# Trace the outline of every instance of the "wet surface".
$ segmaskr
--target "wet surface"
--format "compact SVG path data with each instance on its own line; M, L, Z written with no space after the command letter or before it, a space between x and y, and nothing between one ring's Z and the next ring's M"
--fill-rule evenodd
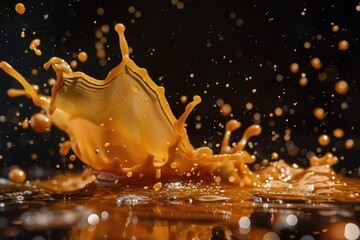
M285 239L358 239L359 233L360 209L359 205L360 199L359 194L344 188L336 194L317 194L293 195L274 189L270 192L265 189L240 189L234 186L210 184L199 184L174 182L165 184L163 188L158 191L141 187L134 187L118 186L107 183L94 183L77 192L65 194L54 194L40 190L12 184L2 187L0 195L0 235L2 239L262 239L266 240Z

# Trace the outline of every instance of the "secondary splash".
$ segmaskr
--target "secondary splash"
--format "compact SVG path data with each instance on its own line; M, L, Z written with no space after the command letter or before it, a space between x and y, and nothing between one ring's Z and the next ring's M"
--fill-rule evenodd
M252 172L247 164L255 162L255 156L244 150L250 137L259 135L262 128L258 125L253 125L247 128L239 142L230 146L231 133L240 127L240 122L231 119L226 125L224 137L220 152L216 155L209 147L194 148L190 143L185 126L186 119L197 104L201 102L200 96L194 96L193 101L187 105L185 111L177 120L174 116L164 95L164 88L156 85L149 76L146 70L137 66L129 57L129 49L124 35L125 27L121 24L117 24L114 29L118 32L122 59L121 63L109 72L105 80L97 80L81 72L73 72L69 64L60 58L54 57L44 64L45 69L52 67L56 74L57 79L50 96L41 95L26 81L24 77L4 61L0 63L0 67L19 82L23 86L23 90L10 89L7 94L12 97L25 96L31 98L34 104L42 108L45 115L37 121L31 121L32 127L40 132L47 131L52 124L67 133L70 139L70 144L64 144L63 155L67 154L70 145L76 156L89 166L98 179L131 184L154 183L154 190L161 189L162 182L174 179L186 179L211 180L217 182L227 182L241 186L298 189L312 192L318 188L332 189L338 185L346 184L330 167L337 162L337 158L329 154L321 158L311 158L311 167L306 170L295 166L291 166L282 161L272 163L271 166L257 172ZM84 184L73 185L72 182L55 186L44 182L33 184L58 191L67 191L82 188ZM87 184L95 179L86 173L81 179Z

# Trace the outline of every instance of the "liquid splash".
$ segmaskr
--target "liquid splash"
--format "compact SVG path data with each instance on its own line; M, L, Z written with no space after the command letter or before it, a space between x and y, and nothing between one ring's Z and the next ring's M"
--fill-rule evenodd
M46 122L39 120L34 128L46 131L52 124L67 133L70 139L69 143L64 144L63 155L67 155L70 145L76 156L91 168L84 175L73 178L61 178L55 181L32 182L34 185L61 192L78 190L92 182L95 174L99 180L125 184L145 184L152 183L155 190L160 190L162 183L178 179L194 181L211 181L234 184L243 187L258 187L280 191L290 191L294 194L313 193L332 193L350 182L338 176L331 167L338 159L330 153L320 158L314 157L310 160L310 167L305 169L280 161L272 163L269 167L255 172L251 171L247 164L253 163L256 158L245 150L248 139L261 133L261 127L254 124L245 130L242 138L236 144L230 145L231 134L241 126L237 120L230 120L226 125L224 137L220 152L216 155L209 147L194 148L190 143L185 126L186 119L194 108L201 102L200 96L194 96L193 101L187 105L184 113L176 120L165 97L163 88L156 85L149 76L146 70L137 66L129 57L129 49L124 35L125 27L119 23L115 27L119 37L122 60L118 66L111 70L104 80L97 80L81 72L73 72L69 64L60 58L54 57L44 64L45 69L53 68L57 78L49 97L36 92L26 79L6 62L1 62L0 67L19 82L24 89L10 89L7 94L12 97L25 96L31 98L34 104L42 109L45 115Z

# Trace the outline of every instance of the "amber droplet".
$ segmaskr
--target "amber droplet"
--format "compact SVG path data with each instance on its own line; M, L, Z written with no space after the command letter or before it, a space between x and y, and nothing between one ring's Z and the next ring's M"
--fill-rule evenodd
M290 71L293 73L297 73L299 70L299 64L297 63L292 63L290 66Z
M308 83L308 79L305 77L301 77L299 80L300 87L301 86L306 86Z
M72 69L77 68L78 64L76 60L72 60L70 63L71 68L74 68Z
M17 3L15 6L15 9L18 14L24 14L26 10L25 6L23 6L25 5L21 3Z
M25 172L19 168L15 168L10 171L8 175L10 180L16 183L21 183L25 182L27 177Z
M315 108L313 114L318 120L324 120L325 118L325 111L321 108Z
M160 190L162 187L162 183L161 182L157 182L157 183L153 185L153 189L156 191Z
M348 149L352 149L354 147L354 143L355 144L353 139L349 139L345 141L345 148Z
M230 104L224 104L221 108L221 109L220 111L223 116L230 116L231 112L232 112L232 108Z
M30 125L34 131L38 132L39 133L49 132L52 124L50 120L45 114L41 113L37 113L33 115L30 120Z
M329 144L330 142L330 137L328 135L324 134L323 134L319 137L318 141L320 145L325 146Z
M349 87L347 82L343 80L338 81L335 85L335 89L336 93L340 94L340 95L344 94L348 91Z
M88 56L86 52L83 51L79 53L78 56L79 61L84 62L86 62L88 58Z
M337 138L342 138L344 135L344 130L343 130L339 128L338 128L333 131L333 135Z
M28 119L25 119L22 123L21 121L21 125L23 129L27 129L29 127L29 123Z
M320 59L315 57L316 58L312 58L310 62L311 66L315 69L317 70L321 69L322 65L321 61Z
M344 40L340 40L342 41L339 41L338 46L341 51L344 51L348 50L349 46L349 45L348 41Z
M338 32L339 30L339 26L337 25L333 25L332 28L333 33L334 32Z

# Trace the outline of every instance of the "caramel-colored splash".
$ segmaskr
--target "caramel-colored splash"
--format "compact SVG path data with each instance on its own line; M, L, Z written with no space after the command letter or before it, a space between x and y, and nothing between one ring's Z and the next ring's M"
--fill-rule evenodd
M48 130L52 124L68 134L70 141L62 144L61 155L67 155L70 145L76 156L90 167L97 175L98 179L132 184L152 182L155 190L160 189L163 181L175 178L210 180L217 182L227 182L241 186L258 186L297 187L295 180L300 179L300 187L313 182L331 185L342 182L334 177L334 173L330 167L334 162L334 158L327 155L320 159L311 160L312 167L306 170L290 166L281 161L258 173L254 173L249 169L247 164L255 162L255 157L244 150L250 137L259 135L262 128L258 125L253 125L247 128L238 143L230 145L230 139L232 132L240 127L240 123L234 119L227 123L220 153L215 155L209 147L204 147L196 149L190 144L185 126L186 119L194 108L202 101L198 95L187 105L183 115L176 119L171 110L164 94L164 88L156 85L149 76L146 70L137 66L129 57L129 49L124 34L125 28L122 24L118 24L114 27L119 36L122 61L118 66L111 70L104 80L97 80L81 72L73 72L69 64L60 58L54 57L44 64L45 69L52 67L56 74L57 79L52 89L51 97L38 94L28 82L6 62L1 62L0 67L22 84L24 90L9 90L9 96L25 95L32 99L35 105L41 107L46 115L33 119L43 119L38 124L30 123L39 127L34 129L40 132ZM45 182L37 185L46 186ZM66 187L57 189L63 191Z

